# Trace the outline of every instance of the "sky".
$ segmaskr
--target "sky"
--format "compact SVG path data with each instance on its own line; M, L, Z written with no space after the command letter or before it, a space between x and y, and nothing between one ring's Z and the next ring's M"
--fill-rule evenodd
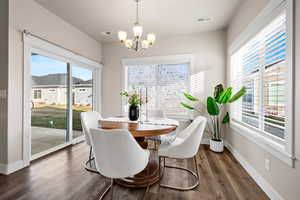
M67 64L63 62L39 55L32 55L32 75L35 76L42 76L50 74L65 73L67 73ZM87 69L74 66L73 66L72 70L73 74L74 77L79 78L83 80L88 80L92 79L92 71Z

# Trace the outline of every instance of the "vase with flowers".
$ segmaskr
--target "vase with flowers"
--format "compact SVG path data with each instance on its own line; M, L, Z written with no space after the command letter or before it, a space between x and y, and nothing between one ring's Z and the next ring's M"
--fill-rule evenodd
M120 93L121 96L125 96L126 97L128 101L127 101L129 105L128 116L129 120L133 121L137 121L139 118L139 107L143 102L140 95L136 92L135 91L131 92L123 91L125 92Z

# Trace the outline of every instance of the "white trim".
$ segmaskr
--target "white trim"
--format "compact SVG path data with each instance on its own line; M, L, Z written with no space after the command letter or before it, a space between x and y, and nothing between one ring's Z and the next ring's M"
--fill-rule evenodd
M286 58L287 66L287 79L286 96L289 97L293 97L291 98L287 98L286 105L287 120L286 125L286 132L289 133L285 135L285 150L288 154L293 155L295 155L294 149L295 143L294 145L295 135L295 131L294 127L295 123L295 48L294 25L295 24L294 13L294 0L287 0L286 6L287 26L288 39L287 42L287 60Z
M295 158L291 155L286 152L285 149L284 145L281 145L266 137L256 131L246 127L240 124L233 121L232 121L230 125L231 130L231 134L235 134L235 133L239 134L243 136L254 143L258 145L263 149L270 153L275 157L292 167L294 166L294 162Z
M6 164L0 164L0 174L8 175L24 167L24 165L23 160L19 160L12 163Z
M72 145L75 145L84 141L85 141L85 137L86 136L83 135L79 136L75 138L72 139Z
M31 161L35 160L36 159L40 158L44 156L59 150L66 147L71 145L71 142L68 142L61 144L52 148L48 149L45 151L35 154L31 156Z
M250 164L236 149L234 149L232 145L226 142L225 143L227 148L232 154L236 159L248 173L255 181L260 187L267 195L270 199L275 200L284 200L284 198L267 182Z
M31 160L38 158L52 152L69 145L73 142L72 133L69 134L69 141L63 144L53 148L47 150L47 151L36 154L38 155L31 156L31 114L30 108L31 88L31 53L33 52L48 57L68 63L70 67L70 72L72 72L71 67L76 66L86 68L94 71L97 73L96 76L93 75L93 79L96 77L100 79L100 80L95 81L96 83L93 87L93 95L95 95L96 106L96 110L100 110L101 91L101 74L102 64L96 62L82 56L76 54L65 49L23 32L24 58L23 83L23 162L23 167L28 166ZM69 121L67 131L72 132L71 126L72 122L70 119L72 119L72 115L69 112ZM71 107L72 100L71 96L72 92L72 84L68 95L69 99L69 107ZM83 137L77 137L74 142L78 142L83 141ZM69 78L72 78L72 73L69 73Z
M101 64L84 57L73 53L67 50L53 44L52 44L28 34L24 33L24 43L28 44L31 47L43 51L47 52L47 54L51 53L54 56L60 57L64 62L68 62L74 65L80 66L89 66L94 68L97 67L101 68L102 66Z
M103 66L101 65L102 67L98 68L95 68L94 72L93 73L93 105L93 109L99 113L102 113L101 101L102 97L102 71Z
M23 155L24 167L29 166L31 157L31 119L30 104L31 92L28 91L31 91L31 76L30 78L31 72L31 54L30 45L25 42L25 36L23 33L23 43L24 47L23 54L24 61L23 76Z
M160 56L143 57L135 58L128 58L122 59L122 65L123 67L127 65L146 65L165 64L180 64L186 62L191 62L193 58L193 54L180 54L182 55L178 55Z
M274 18L274 17L278 15L285 9L287 16L287 26L288 42L287 49L288 55L286 60L287 64L287 77L289 77L287 80L287 92L286 96L294 98L288 98L286 103L287 123L286 121L285 140L280 142L278 139L273 139L270 135L261 134L257 131L242 125L233 121L231 124L231 127L236 133L240 134L253 142L274 156L287 164L292 167L294 166L295 155L294 150L294 107L294 99L295 97L294 92L295 88L294 77L295 76L294 71L294 31L293 27L294 19L294 0L271 0L268 4L259 14L248 26L237 38L228 49L228 56L229 58L250 39L258 33L265 25L270 23ZM231 78L229 76L229 81Z
M259 32L263 27L274 19L274 16L276 16L280 13L282 9L282 4L287 0L271 0L268 4L258 15L245 29L232 43L229 47L228 50L229 55L233 54L236 51Z
M66 134L66 140L67 142L71 142L73 138L73 129L72 131L73 125L73 112L72 108L73 104L73 83L72 79L73 75L73 65L69 63L67 63L68 78L67 89L67 118L68 120Z

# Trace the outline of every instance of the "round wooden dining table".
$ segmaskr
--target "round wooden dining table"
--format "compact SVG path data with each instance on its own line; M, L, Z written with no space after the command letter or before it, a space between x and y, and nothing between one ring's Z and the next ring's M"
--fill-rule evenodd
M124 121L124 118L120 118L120 121L115 120L111 121L105 119L103 120L99 120L99 128L104 129L124 129L129 131L135 138L142 148L146 149L149 146L145 138L148 136L157 136L170 133L176 130L177 125L173 124L160 124L156 123L146 122L130 122ZM116 183L128 187L137 188L142 187L146 187L148 183L151 185L157 182L160 177L158 173L159 169L158 168L158 159L157 152L151 151L149 162L147 166L143 171L138 174L134 176L116 180Z

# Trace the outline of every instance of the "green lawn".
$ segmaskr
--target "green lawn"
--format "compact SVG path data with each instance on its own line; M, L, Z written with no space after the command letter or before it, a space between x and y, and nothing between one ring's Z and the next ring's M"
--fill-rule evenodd
M67 119L66 106L64 105L37 105L39 106L35 106L32 110L31 124L32 126L43 127L53 128L60 129L66 129L67 127ZM81 131L82 130L80 118L80 113L82 112L91 110L91 107L85 106L73 106L73 130L77 130Z

